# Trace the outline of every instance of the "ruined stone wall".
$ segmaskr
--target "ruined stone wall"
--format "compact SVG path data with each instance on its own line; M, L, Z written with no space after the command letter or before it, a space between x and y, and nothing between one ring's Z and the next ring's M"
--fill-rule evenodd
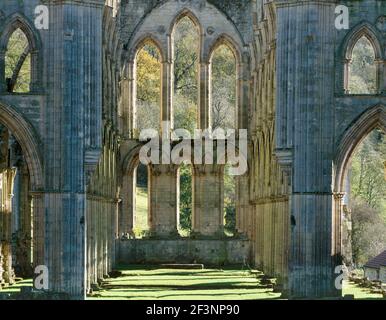
M307 297L340 296L341 292L333 285L337 275L332 272L342 264L342 230L344 186L347 166L354 149L367 134L376 127L385 129L384 122L385 117L384 50L385 36L384 17L386 10L385 1L339 1L339 4L347 5L349 9L349 30L335 28L335 9L338 1L276 1L278 28L276 63L277 68L276 121L276 154L280 162L287 163L290 170L291 183L290 204L291 230L289 276L289 294L294 297ZM366 35L375 48L378 79L378 90L377 94L361 95L352 95L347 91L350 49L362 35Z
M226 265L239 265L250 266L250 243L248 240L234 239L215 240L211 239L199 240L193 239L144 239L140 240L121 240L117 241L117 258L118 262L126 264L161 264L174 263L183 264L200 263L206 266L219 267Z
M44 225L43 214L39 192L43 184L41 154L39 149L42 130L41 114L44 103L44 96L42 92L43 68L41 61L43 55L40 34L33 26L34 9L39 2L33 0L26 3L11 1L1 1L0 6L0 127L9 133L9 140L2 135L0 143L7 149L6 158L0 159L3 178L2 185L2 200L0 237L3 243L1 252L3 279L0 274L0 283L12 283L16 271L18 276L31 276L31 259L33 259L33 265L41 264L44 258ZM31 48L31 73L30 92L25 94L10 94L7 90L5 78L5 56L8 40L13 31L18 28L23 31ZM34 239L31 239L31 224L34 224ZM32 221L31 202L35 202ZM31 246L35 248L31 257Z
M120 41L123 45L122 53L119 106L121 123L120 131L123 138L121 142L123 178L121 223L121 234L132 232L128 226L132 226L134 208L133 203L133 172L138 162L138 137L135 126L135 55L145 40L152 40L159 48L162 58L162 89L161 110L162 120L172 122L172 66L173 62L172 31L179 18L186 16L190 17L200 30L200 43L198 43L200 53L199 78L199 111L198 128L205 129L209 127L209 94L210 80L209 73L211 52L220 44L228 44L235 54L238 68L237 80L238 96L238 127L247 129L248 125L250 68L250 42L252 38L252 28L246 28L252 18L249 12L250 5L248 1L224 1L213 4L209 1L180 1L122 1L120 12ZM198 166L193 169L194 192L193 209L193 231L198 234L214 236L222 232L223 218L223 166ZM177 233L177 215L178 209L177 188L178 166L153 165L150 171L150 220L153 234L171 235ZM249 201L244 198L244 203Z
M120 178L117 167L119 152L119 147L116 135L109 124L106 124L104 130L103 148L101 157L97 166L90 175L88 180L87 199L87 213L86 217L87 231L86 265L87 273L87 290L89 291L111 272L115 263L115 240L118 236L118 225L119 187Z
M74 1L7 1L0 2L0 110L0 121L9 128L21 146L30 175L31 184L29 194L32 199L34 232L33 247L34 266L45 265L49 271L49 290L55 292L63 292L74 298L84 299L86 285L85 248L86 230L85 226L86 198L85 168L90 168L98 164L102 138L102 68L100 63L102 55L102 12L104 1L100 0ZM6 92L4 73L4 54L9 37L16 28L21 28L28 40L31 48L31 91L24 94L13 94ZM35 7L40 4L44 4L48 7L49 19L48 29L36 29L35 24Z
M276 86L276 10L272 1L267 1L263 3L258 1L254 5L254 41L253 46L255 51L251 87L251 100L250 104L251 114L249 126L251 134L250 161L250 182L251 210L245 214L250 217L245 223L248 235L254 241L253 252L255 265L267 274L278 277L280 285L286 285L288 262L288 247L289 227L288 204L289 181L285 169L285 164L280 165L274 154L276 146L275 142Z
M5 0L0 3L0 122L10 130L20 144L29 175L28 197L32 203L34 231L33 248L34 265L46 265L49 270L49 291L68 293L70 297L82 299L89 288L110 271L114 263L114 245L116 236L131 232L133 217L133 173L140 145L135 134L134 75L134 57L141 44L150 36L159 46L162 56L162 120L170 122L172 109L171 71L172 67L171 33L175 20L184 15L190 15L201 28L199 84L199 128L206 129L209 124L209 58L213 48L224 41L234 49L238 66L238 127L249 130L248 173L237 178L237 229L251 240L253 261L268 275L278 276L286 291L293 297L314 297L340 295L334 286L334 267L341 262L342 245L341 232L343 181L349 158L358 142L375 127L385 128L385 22L386 2L381 0L339 1L350 8L350 29L337 31L334 25L336 1L196 0L82 0L46 0L50 15L49 30L37 30L34 26L34 8L43 1L34 0L22 1ZM24 30L32 48L32 73L31 92L24 94L8 94L4 77L4 54L9 35L18 27ZM347 93L348 48L362 35L367 35L376 50L378 89L377 94L356 96ZM195 203L197 229L212 236L221 228L221 167L206 171L196 167L194 183L200 195ZM162 189L151 191L152 210L163 210L155 213L154 227L162 226L162 231L174 230L177 195L171 181L177 180L174 170L153 170L152 184L166 189L171 195L167 202L159 202L155 197L161 196ZM4 271L4 257L0 255L0 273ZM8 248L1 243L2 252Z

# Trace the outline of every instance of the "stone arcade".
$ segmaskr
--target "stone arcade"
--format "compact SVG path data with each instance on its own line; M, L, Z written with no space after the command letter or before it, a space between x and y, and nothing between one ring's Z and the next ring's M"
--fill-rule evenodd
M223 255L242 261L246 259L266 274L278 278L285 296L293 298L334 297L342 293L334 287L335 267L341 264L344 234L342 228L345 172L355 146L374 128L386 129L386 2L382 0L345 1L281 0L36 0L21 1L1 0L0 5L0 170L1 175L0 248L0 285L14 282L15 272L31 277L35 266L46 265L49 271L49 293L65 293L71 299L84 299L87 292L113 269L116 263L134 260L135 241L146 250L156 245L159 250L175 246L167 255L178 261L178 252L191 244L203 255L208 252L214 260ZM223 165L196 165L193 169L193 230L197 238L182 240L177 235L177 185L178 165L149 164L149 197L150 227L154 238L141 240L125 239L132 233L135 211L133 203L135 170L141 145L135 126L135 56L145 41L150 40L157 45L162 57L161 120L170 122L172 117L173 26L183 16L188 16L200 30L198 129L207 129L210 122L210 64L212 51L222 43L232 48L237 62L237 128L248 130L248 172L237 178L237 239L223 239ZM30 92L23 94L10 93L5 78L5 52L10 35L19 27L27 37L31 56L31 75ZM366 36L374 47L377 66L377 93L365 95L350 95L348 91L348 74L353 46L361 36ZM339 4L349 6L350 29L335 30L335 7ZM37 30L34 24L34 8L42 4L49 8L49 29ZM12 244L12 233L19 235L16 248Z

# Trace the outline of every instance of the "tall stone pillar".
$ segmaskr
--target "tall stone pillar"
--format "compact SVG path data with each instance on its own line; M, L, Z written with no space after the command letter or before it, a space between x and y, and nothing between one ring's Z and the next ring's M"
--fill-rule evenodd
M173 77L173 64L169 61L162 61L162 76L161 85L162 83L161 92L161 118L162 122L170 123L168 127L162 128L162 130L167 130L167 132L162 132L162 134L168 137L170 136L170 130L173 125L173 113L172 96L172 92L173 85L172 81ZM159 128L154 128L157 129Z
M336 1L276 1L277 21L276 80L277 84L276 101L276 152L287 153L291 156L292 170L291 169L290 211L291 235L290 242L288 286L289 296L293 298L302 298L335 297L342 293L335 286L335 280L337 276L334 272L340 253L340 231L333 214L334 210L333 206L340 205L335 201L332 191L333 162L334 148L336 141L334 137L335 109L335 98L336 42L335 13Z
M24 164L18 168L19 178L19 202L18 206L19 210L19 218L18 243L16 255L16 259L18 263L20 270L20 276L25 277L30 277L32 274L31 262L32 262L31 250L32 242L31 240L32 230L31 226L32 222L32 199L29 192L30 188L30 184L29 173L26 165ZM44 242L44 233L42 239Z
M12 263L12 224L11 226L12 218L12 195L14 179L16 174L16 169L7 169L1 172L2 178L1 185L1 198L0 205L1 203L0 218L0 233L2 245L3 274L3 278L5 282L9 284L13 284L15 276Z
M136 181L135 176L135 172L125 175L122 179L122 190L121 188L122 196L121 211L119 215L119 230L118 232L119 236L126 235L132 235L133 231L134 223L134 218L135 202L134 204L136 186L135 188Z
M210 76L211 72L210 71L210 64L206 62L201 62L199 66L199 119L198 128L203 129L208 129L211 125L210 121L211 117L210 92L211 81Z
M6 48L0 50L0 74L5 74L5 58ZM2 93L6 92L7 88L6 83L6 79L3 77L1 77L0 80L0 92Z
M44 194L37 192L31 192L32 203L33 235L32 241L33 251L33 255L32 259L34 269L36 266L45 265L45 225L44 221L46 220L44 209L45 209Z
M386 91L386 61L384 60L376 60L375 63L376 63L378 72L377 73L377 82L379 86L379 94L384 94Z
M149 206L150 206L149 223L151 234L157 236L172 236L178 234L177 223L177 216L178 212L177 201L178 194L177 192L178 182L177 180L178 166L174 165L150 165L150 172L149 177L150 181L149 188L150 201Z
M343 259L342 252L342 243L343 239L342 235L342 231L344 215L344 210L343 201L345 194L341 192L337 192L333 194L333 206L332 210L333 214L332 213L333 218L332 229L332 239L334 239L332 251L333 256L335 261L335 265L338 266L343 263L342 257Z
M42 42L46 44L44 48L44 62L47 85L47 92L51 93L47 98L48 108L44 108L42 117L45 121L43 127L46 144L44 152L45 176L45 188L50 191L44 194L45 235L44 264L49 269L49 292L65 293L69 299L84 299L86 290L86 237L87 227L86 223L87 203L86 198L87 168L95 168L100 158L102 143L102 38L103 32L102 27L104 0L47 0L50 15L49 28L41 32ZM35 260L40 263L40 249ZM41 241L39 233L37 241Z
M205 236L217 236L223 234L224 220L224 207L223 203L224 197L224 166L215 164L207 165L193 165L193 207L192 226L193 232Z
M242 234L249 235L253 232L253 226L251 223L251 208L249 195L249 174L244 174L244 175L236 177L236 194L237 198L236 207L236 228L237 232Z
M3 263L2 246L2 241L0 241L0 290L2 286L6 284L5 283L3 276L4 271L3 267Z
M136 124L136 114L135 110L136 100L136 85L135 76L136 70L134 61L130 61L124 71L124 78L121 83L121 102L120 100L122 111L122 129L125 137L135 139L139 133L135 132Z

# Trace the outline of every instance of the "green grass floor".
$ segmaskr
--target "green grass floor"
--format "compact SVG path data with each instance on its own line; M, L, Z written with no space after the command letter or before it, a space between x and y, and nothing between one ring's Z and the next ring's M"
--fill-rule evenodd
M148 230L148 199L147 190L148 189L144 188L137 187L136 192L136 224L136 228L139 230Z
M168 269L144 270L139 267L135 267L128 270L122 270L123 276L119 278L109 279L104 283L101 291L97 291L88 299L113 299L136 300L215 300L266 299L279 299L280 293L273 293L272 289L268 289L260 285L258 278L247 271L231 270L216 270L212 269L198 270L182 270Z
M346 281L345 283L344 281L343 292L343 296L346 295L354 295L355 299L364 300L384 299L383 298L381 294L375 294L371 293L369 289L359 287L359 286L352 282L350 282Z
M120 269L123 272L122 277L106 279L100 291L95 291L93 295L88 297L88 300L249 300L272 299L280 299L280 293L275 293L261 285L260 280L261 273L252 274L247 271L232 269L219 270L215 269L195 270L155 269L150 267L146 268L142 266L132 266ZM346 282L344 284L343 294L353 294L356 299L382 299L382 296L378 294L372 294L366 289L360 288L352 283ZM0 290L0 299L15 299L23 286L32 286L32 280L24 280L16 283L15 285L4 288Z

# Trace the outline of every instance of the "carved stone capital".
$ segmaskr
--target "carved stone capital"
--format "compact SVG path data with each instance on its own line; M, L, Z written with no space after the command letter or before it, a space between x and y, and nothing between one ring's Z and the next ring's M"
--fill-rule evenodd
M344 198L345 194L344 192L335 192L333 195L335 200L340 201Z

